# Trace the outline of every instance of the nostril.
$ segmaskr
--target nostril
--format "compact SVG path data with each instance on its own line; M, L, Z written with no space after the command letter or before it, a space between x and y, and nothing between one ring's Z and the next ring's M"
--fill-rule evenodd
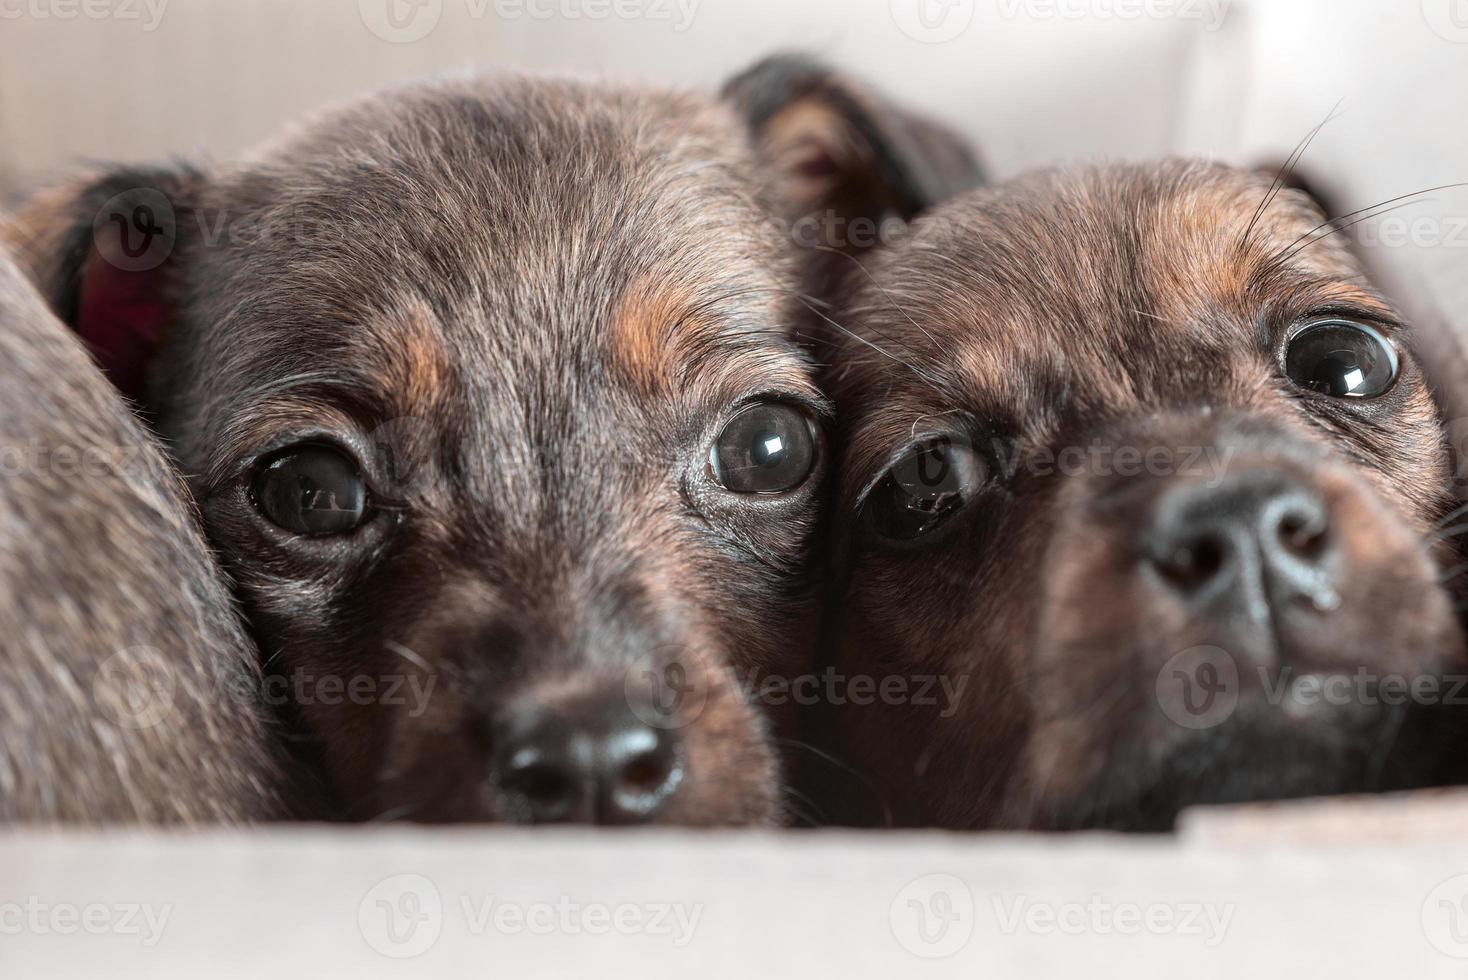
M676 733L647 726L628 709L623 696L561 706L554 711L539 708L519 713L501 727L496 737L501 745L490 770L506 818L534 823L576 822L626 825L652 821L666 808L684 778L682 745Z
M1280 609L1302 597L1323 610L1335 602L1333 578L1337 571L1339 543L1330 506L1315 483L1276 467L1246 469L1216 485L1187 484L1166 490L1157 499L1142 543L1152 568L1153 583L1209 615L1244 615L1259 620L1272 608Z
M1292 509L1281 516L1276 531L1278 543L1285 552L1299 560L1309 563L1317 563L1325 557L1330 545L1329 525L1318 513Z
M502 794L521 818L538 823L558 822L575 818L580 803L588 794L583 778L562 749L566 747L561 741L540 733L532 743L512 750L497 769L497 783Z
M1217 578L1224 570L1228 563L1229 547L1225 540L1217 536L1203 535L1182 543L1170 549L1156 561L1157 568L1164 578L1176 589L1183 592L1196 592Z
M609 823L633 823L652 819L660 812L682 779L682 758L678 742L672 733L647 728L624 733L620 745L613 749L610 797L606 815Z
M659 744L659 746L627 760L618 776L620 788L635 794L658 794L666 789L678 763L678 754Z
M566 770L548 764L536 763L520 769L512 769L502 782L506 789L519 794L539 810L543 811L569 798L576 789L574 780Z
M636 793L651 793L659 791L668 781L674 761L671 753L653 752L645 752L629 761L623 768L620 777L621 786Z

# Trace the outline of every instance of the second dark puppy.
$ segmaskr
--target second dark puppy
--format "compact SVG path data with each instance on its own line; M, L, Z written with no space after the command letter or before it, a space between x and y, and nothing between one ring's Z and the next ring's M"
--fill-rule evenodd
M794 332L800 264L787 227L794 217L827 206L860 214L894 193L909 202L923 187L925 140L818 69L775 60L741 77L724 100L530 79L474 79L408 87L323 115L241 164L210 175L187 169L122 170L34 205L28 254L58 309L93 345L117 382L150 410L192 479L211 537L237 582L281 699L353 816L437 820L760 823L782 814L776 741L739 682L742 672L804 670L815 612L808 560L822 501L824 404Z
M1454 505L1442 414L1410 331L1308 199L1261 176L1195 162L1042 173L953 201L922 221L907 240L878 254L835 317L852 330L832 374L844 435L839 517L844 554L831 656L844 674L945 676L961 694L952 704L882 703L839 710L839 751L872 772L898 822L965 827L1166 829L1186 805L1420 786L1462 777L1460 744L1468 667L1451 589L1462 585L1441 527Z

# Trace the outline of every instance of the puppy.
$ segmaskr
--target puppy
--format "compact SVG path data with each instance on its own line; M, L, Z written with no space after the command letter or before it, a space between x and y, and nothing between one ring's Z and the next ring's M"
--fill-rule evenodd
M261 700L258 665L174 471L77 341L0 251L0 618L0 822L123 823L248 822L283 816L295 799Z
M806 270L790 222L824 207L851 217L933 189L949 143L910 135L927 129L802 60L774 59L740 76L720 99L508 76L417 84L322 114L238 164L207 174L186 168L117 171L37 200L27 213L30 263L55 304L158 426L181 461L260 644L284 713L350 817L437 821L760 824L783 819L777 732L746 695L745 675L806 670L817 603L809 560L824 494L826 406L795 333Z
M883 788L893 821L946 827L1168 829L1184 806L1411 787L1463 778L1452 761L1463 699L1464 645L1449 587L1458 585L1442 522L1453 517L1444 425L1410 331L1307 197L1260 176L1194 162L1043 173L958 198L920 221L907 239L873 255L832 318L846 327L829 381L843 426L836 531L842 544L829 655L838 675L941 679L926 700L894 698L834 709L838 750Z

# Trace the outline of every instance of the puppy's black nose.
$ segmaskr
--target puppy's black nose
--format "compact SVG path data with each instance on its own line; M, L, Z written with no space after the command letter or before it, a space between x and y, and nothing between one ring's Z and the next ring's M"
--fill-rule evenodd
M1270 468L1245 471L1213 487L1190 485L1173 489L1158 499L1145 549L1166 587L1197 612L1208 606L1225 613L1267 614L1268 608L1303 599L1324 610L1334 601L1335 550L1329 513L1318 493L1285 471Z
M623 699L610 699L590 705L553 711L534 708L515 717L504 728L496 755L493 776L508 812L528 822L627 825L652 821L666 806L683 777L683 756L676 734L641 722Z

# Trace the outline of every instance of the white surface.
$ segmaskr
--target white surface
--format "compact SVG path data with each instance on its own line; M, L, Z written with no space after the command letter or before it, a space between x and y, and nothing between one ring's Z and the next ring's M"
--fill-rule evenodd
M954 977L1032 980L1049 977L1360 977L1461 978L1467 969L1468 919L1468 841L1432 839L1414 845L1209 846L1197 841L817 834L599 836L550 831L425 833L399 829L336 834L290 830L247 837L91 838L15 835L0 839L0 976L18 978L484 977ZM114 923L140 904L154 917L134 916L141 933L59 934L51 918L58 911ZM916 931L918 910L927 909L928 937L940 936L934 912L953 910L941 942L926 944ZM605 934L594 934L595 917L599 912L608 918Z

